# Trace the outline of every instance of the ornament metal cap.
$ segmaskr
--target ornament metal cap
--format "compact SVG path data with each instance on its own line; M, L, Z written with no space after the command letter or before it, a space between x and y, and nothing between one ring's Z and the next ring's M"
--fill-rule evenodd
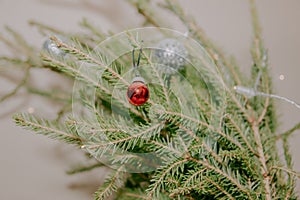
M140 82L145 83L145 79L140 76L137 76L133 78L131 83L138 82Z

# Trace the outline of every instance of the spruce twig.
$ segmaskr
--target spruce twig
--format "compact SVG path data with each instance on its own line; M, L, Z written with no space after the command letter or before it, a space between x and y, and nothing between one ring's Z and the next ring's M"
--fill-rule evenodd
M146 21L146 22L151 24L156 27L162 27L160 23L156 22L158 21L162 21L158 19L153 19L157 16L153 10L150 10L151 6L150 7L149 2L148 0L146 1L132 0L128 0L128 1L131 5L137 9L138 13L142 15Z
M99 188L97 192L95 192L95 200L104 200L108 198L112 193L116 191L124 185L124 180L126 175L123 171L123 166L121 166L107 178L106 182Z
M108 67L107 64L104 63L93 57L88 54L85 53L74 47L67 45L69 44L64 43L56 38L55 36L51 36L50 39L54 41L58 47L63 49L74 55L76 55L77 59L86 61L97 64L98 65L106 70L108 70L112 75L114 77L118 79L123 82L127 87L129 84L127 81L111 68Z
M254 122L252 126L252 128L255 140L257 147L256 147L258 154L261 166L260 165L261 170L261 174L263 177L263 183L265 191L265 198L268 200L272 200L271 184L270 182L269 171L267 165L267 161L263 146L262 147L262 142L260 134L261 134L259 130L259 126L257 122Z
M20 126L24 127L26 129L30 129L40 134L48 136L51 138L60 140L71 144L82 145L82 141L80 137L70 132L67 127L59 126L55 125L55 123L50 122L50 121L35 117L32 116L27 114L18 114L14 116L15 123Z
M90 171L96 168L102 167L105 165L102 163L96 163L91 165L85 166L80 166L73 169L67 171L67 174L71 175L84 172Z
M263 92L269 94L272 89L267 60L267 52L263 44L262 35L254 0L250 0L254 35L251 53L254 61L251 80L247 80L237 67L205 34L193 18L187 15L176 0L166 0L159 6L169 11L185 25L191 34L206 49L205 55L195 55L190 51L192 59L199 60L201 79L188 65L183 76L196 88L195 97L188 101L182 101L181 98L190 98L190 94L185 93L186 88L179 79L173 78L170 88L165 87L165 80L153 64L151 54L146 51L142 53L142 61L150 66L151 78L157 79L158 86L148 85L152 96L148 103L140 107L131 106L122 95L113 93L116 86L125 90L130 84L124 75L132 61L126 56L117 60L114 65L106 65L107 59L102 54L90 51L91 47L96 46L108 36L84 19L81 26L89 31L90 35L79 34L78 46L60 41L55 36L50 37L57 47L66 53L68 57L60 58L42 52L41 57L45 63L33 61L36 57L33 49L16 32L8 30L21 47L0 35L0 40L14 51L26 56L27 61L17 58L0 57L1 61L19 67L29 66L40 68L51 67L72 80L78 81L95 91L95 99L91 100L88 91L79 91L79 96L73 99L87 110L92 117L83 113L63 121L69 111L71 97L57 95L51 92L28 89L28 91L64 103L55 122L26 114L15 115L14 120L18 125L36 132L80 147L86 150L97 159L105 158L104 163L112 164L116 168L94 195L96 200L103 200L109 198L130 200L135 199L163 200L176 199L267 199L295 199L295 181L300 175L292 167L292 160L288 140L292 133L300 128L300 123L289 130L275 137L276 118L272 99L259 96L250 99L235 93L232 86L252 83ZM155 8L151 1L128 0L147 22L160 28L164 22L156 16ZM128 41L134 48L141 48L140 42L133 35L127 34L126 42L122 41L114 46L105 46L105 52L112 57L116 56L115 50L128 48ZM139 160L156 169L156 171L127 175L126 171L141 167ZM91 170L102 166L101 162L84 165L69 171L69 175ZM64 35L70 35L32 20L31 25L38 27L42 33L60 33ZM275 142L282 138L285 160L282 165ZM146 153L152 153L154 158L150 160L140 155ZM89 63L83 68L90 70L87 74L79 65L83 63ZM160 104L165 108L154 110L155 104ZM181 89L184 91L177 96L173 95ZM229 74L229 81L221 73ZM99 81L98 71L101 71L101 81ZM88 41L88 46L83 44Z
M28 79L30 75L30 70L31 66L30 65L25 68L25 73L23 78L22 79L14 89L10 92L0 98L0 103L8 99L13 96L26 84Z
M50 32L54 34L63 35L64 35L66 34L62 31L52 27L39 22L34 20L30 20L29 23L29 25L36 27L37 27L41 34L42 32L42 35L46 35L45 31Z
M160 6L171 11L172 13L182 21L182 23L186 25L189 31L189 33L196 37L201 43L216 63L222 66L223 65L229 69L236 84L241 83L241 82L240 78L241 74L238 69L231 64L231 63L220 49L214 45L212 41L208 39L208 38L204 32L197 24L195 20L188 16L186 14L181 7L178 1L176 0L172 1L168 0L165 0L165 4L160 4Z
M50 56L46 54L42 54L42 57L44 61L49 63L51 66L63 71L66 71L70 75L78 79L80 78L82 80L105 93L106 95L111 96L112 96L112 94L110 90L102 85L98 82L80 71L80 70L75 67L71 65L69 65ZM117 99L123 106L127 108L133 113L137 116L138 116L142 118L144 117L135 109L131 107L129 107L128 103L124 102L125 101L121 99ZM76 50L72 47L73 51L77 52L82 56L87 59L92 60L98 63L99 62L89 56L80 52L79 53L77 49ZM122 78L123 81L128 84L129 83ZM119 74L115 76L119 77Z
M276 138L277 140L290 137L290 135L294 133L296 131L300 129L300 122L295 125L294 126L294 127L286 131L285 132L278 135L277 136Z

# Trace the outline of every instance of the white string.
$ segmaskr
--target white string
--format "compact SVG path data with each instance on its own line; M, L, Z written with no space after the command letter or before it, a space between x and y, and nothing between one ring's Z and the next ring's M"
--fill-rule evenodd
M300 104L299 104L292 100L288 98L284 97L274 94L268 94L254 90L253 88L249 88L242 86L234 86L234 90L239 94L241 94L247 96L249 98L255 97L256 96L260 96L272 98L282 100L295 106L300 109Z
M265 94L267 93L258 92L257 95L259 96L263 96L273 98L282 100L287 102L295 106L300 109L300 104L296 103L297 102L290 100L292 99L288 99L288 98L273 94Z

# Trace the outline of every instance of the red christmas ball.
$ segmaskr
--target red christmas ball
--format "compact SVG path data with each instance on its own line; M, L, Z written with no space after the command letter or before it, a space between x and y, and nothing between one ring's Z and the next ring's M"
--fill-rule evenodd
M146 103L149 98L149 92L148 88L144 82L140 80L136 80L138 81L133 81L131 85L128 88L127 93L127 97L130 104L137 106L144 105L142 104Z

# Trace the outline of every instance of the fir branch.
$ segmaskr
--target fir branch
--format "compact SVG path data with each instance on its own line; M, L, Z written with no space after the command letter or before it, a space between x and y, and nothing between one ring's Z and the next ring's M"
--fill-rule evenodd
M104 164L99 162L100 163L95 163L91 165L85 166L79 166L73 169L68 170L67 173L67 174L71 175L84 172L90 171L96 168L102 167L105 166Z
M259 122L257 123L261 123L264 119L265 118L268 111L271 103L273 102L270 101L270 97L265 97L265 100L263 109L257 121ZM263 79L265 80L265 90L269 92L270 91L269 89L268 78Z
M122 193L122 195L126 196L124 197L128 196L126 197L132 197L132 199L139 200L146 200L148 199L144 196L133 193L127 192L126 193ZM122 199L124 198L123 196Z
M234 127L237 131L240 136L243 140L243 141L251 152L255 155L257 155L257 154L249 142L245 135L245 132L241 130L241 129L237 123L232 117L232 116L228 114L224 117L227 118L231 121L230 122ZM242 124L243 123L242 121L238 121L238 123Z
M34 20L30 20L29 23L29 25L36 27L37 27L41 34L42 32L42 35L46 35L44 31L48 31L48 32L60 35L66 35L65 33L60 30L57 29L52 27L36 21Z
M50 121L35 117L31 115L27 114L16 114L13 118L14 118L14 120L17 125L22 127L36 132L36 133L50 137L50 138L60 140L71 144L82 145L82 141L80 137L74 133L70 132L67 127L60 126L51 122Z
M122 137L118 139L110 141L106 141L106 142L100 144L90 145L87 147L90 149L99 148L103 148L108 146L115 145L122 143L124 147L123 149L129 149L136 145L139 138L147 136L146 137L151 134L151 135L157 133L162 127L163 123L159 123L153 126L145 127L145 129L140 128L137 132L136 135L133 131L129 132L122 130L122 132L126 134L125 137ZM126 144L123 144L125 143L126 141Z
M94 87L99 89L108 95L111 96L111 92L110 91L95 80L94 80L90 77L79 70L77 66L73 63L74 66L65 62L59 60L53 57L48 54L41 54L42 59L46 62L53 67L58 69L59 70L63 71L72 76L94 86Z
M256 79L256 83L257 85L261 79L266 93L270 93L269 82L269 78L267 72L266 65L267 65L266 61L264 57L266 51L262 40L261 33L261 29L258 20L258 16L256 7L255 0L250 0L251 12L254 34L253 47L251 51L254 64L252 72L253 79ZM271 104L270 99L266 96L264 104L263 109L258 117L252 124L252 128L255 142L256 142L256 147L258 154L258 158L260 162L261 175L263 179L263 184L265 195L266 200L272 200L272 193L271 182L268 169L267 162L267 158L268 156L266 152L263 147L263 141L260 134L260 130L259 126L265 117L269 109ZM258 86L255 84L255 88Z
M42 56L43 60L53 67L59 69L57 70L63 71L77 79L85 82L89 84L103 92L107 96L112 97L112 95L111 91L102 84L100 84L100 83L78 69L77 70L77 66L73 66L57 59L47 54L42 54ZM132 107L126 102L122 99L117 99L117 101L121 103L125 108L127 108L133 113L137 116L144 118L144 116L134 108ZM72 64L75 65L77 64Z
M169 196L174 199L176 196L188 194L192 191L197 190L195 189L202 191L206 191L204 187L204 183L203 181L199 183L195 183L192 185L184 187L177 187L176 189L172 190L172 191ZM208 193L211 191L207 191ZM194 200L193 198L190 199Z
M201 147L202 147L209 153L207 154L211 156L220 164L224 163L223 162L223 160L210 146L210 145L203 141L200 141L199 137L196 136L194 132L181 125L178 126L187 133L189 133L187 134L196 141L197 141L198 144L201 143ZM195 149L195 147L193 146L191 146L190 149ZM189 152L189 150L186 150L186 152ZM186 143L182 142L180 142L184 144ZM189 156L191 155L186 155Z
M143 107L133 107L121 96L113 96L112 87L117 86L124 88L131 83L122 77L123 72L120 66L108 66L102 54L90 52L90 48L70 45L60 41L54 37L50 37L57 46L68 54L68 59L53 58L47 54L42 54L43 61L73 78L82 82L96 89L97 102L88 102L88 96L80 96L80 102L97 117L93 122L88 119L68 120L63 124L59 121L49 121L29 115L19 114L13 118L18 125L44 135L86 148L96 158L104 153L108 157L106 161L115 166L120 166L105 182L94 195L97 200L106 199L114 192L122 188L116 199L131 199L194 199L259 199L271 200L272 198L285 199L294 199L295 178L300 178L300 173L293 170L288 140L291 134L300 128L300 122L291 129L273 138L275 132L270 125L277 123L272 99L257 97L250 99L236 95L231 87L233 82L238 85L248 82L243 76L232 61L209 40L193 18L187 15L176 0L167 0L160 6L172 12L186 25L190 32L201 44L209 55L190 55L194 59L198 59L203 67L201 75L206 86L200 84L197 75L189 75L194 72L188 71L184 76L190 80L192 85L198 88L194 104L197 109L187 111L196 114L197 118L181 112L181 106L165 83L164 79L151 62L151 56L143 51L143 57L152 70L152 76L158 79L159 86L149 86L153 98ZM254 0L250 0L254 35L251 52L254 63L251 81L255 82L255 90L258 85L269 94L272 89L267 63L267 52L263 44L261 31ZM0 40L13 51L29 57L26 61L15 58L1 57L0 60L14 66L49 67L35 60L35 50L16 32L8 28L7 31L13 36L14 42L0 35ZM127 185L125 170L137 168L139 161L148 161L155 170L158 165L152 160L147 160L137 153L154 152L160 160L160 169L151 173L142 173L146 186L137 180L137 184L144 189L148 187L145 194L139 189ZM148 22L160 28L163 22L158 19L151 1L128 0ZM107 36L84 20L81 25L99 39L85 37L92 47ZM79 70L79 60L93 65L89 69L103 72L103 80L100 84L94 73L88 74ZM282 139L286 164L282 166L276 147L276 139ZM34 21L29 23L39 28L41 32L65 33ZM101 162L68 171L72 174L91 170L102 166ZM169 109L159 111L152 116L150 112L154 103L165 104ZM110 107L94 105L108 100L112 100L110 105L114 105L122 111L114 113ZM8 97L14 95L28 80L24 78ZM140 43L131 35L127 36L134 47L140 48ZM113 47L123 48L122 45L106 47L105 52L114 55ZM117 64L123 63L128 65L130 59L118 59ZM218 70L231 75L229 82ZM180 81L174 79L173 88L179 88ZM133 153L124 156L123 151L132 149ZM138 117L128 123L131 113ZM41 95L52 95L38 91L34 91ZM210 102L208 97L215 97L216 101ZM147 123L159 120L157 124ZM66 114L63 107L61 113ZM124 109L129 115L123 114Z
M119 191L121 192L118 193L116 198L114 199L117 200L145 200L147 199L146 196L145 192L141 189L143 188L126 188Z
M75 119L71 117L68 117L70 118L66 120L66 124L70 125L68 126L79 127L85 131L83 132L87 132L91 135L94 136L97 134L102 133L106 133L108 132L112 134L115 134L119 132L123 132L122 128L117 127L113 127L114 124L112 123L110 118L107 117L105 120L100 118L99 117L99 121L93 122L95 121L88 121L88 119L86 118L79 119ZM103 122L106 122L110 125L108 125ZM121 123L119 120L118 123Z
M125 86L129 86L129 82L126 80L118 73L112 68L109 67L106 63L102 62L104 58L99 55L99 60L75 47L69 45L59 40L54 36L51 36L50 39L54 41L57 46L63 50L75 56L78 60L82 60L88 62L96 64L98 67L108 71L111 75L111 77L115 78L121 81ZM63 66L63 69L67 69L71 72L74 73L74 78L81 78L83 82L84 81L88 80L95 87L100 89L107 95L112 97L112 95L110 91L106 88L94 80L90 79L90 77L81 74L79 70L75 70L74 67L71 67L60 61L54 59L49 56L42 54L43 59L51 63L48 63L54 67L56 67L55 65L59 66ZM134 108L130 106L127 102L120 98L117 99L117 101L121 103L123 107L127 108L133 113L137 116L142 118L144 120L144 116ZM148 103L153 104L154 103L150 100L149 99Z
M121 166L107 178L104 184L99 188L97 192L95 192L95 200L105 200L114 192L115 192L124 185L125 179L125 175L126 175L123 171L123 166Z
M284 156L284 160L285 158L286 165L289 169L293 169L292 162L292 156L290 152L290 148L289 144L288 137L284 137L282 143L283 141L282 147L283 145ZM295 184L295 180L293 176L292 178L292 174L288 173L288 183L292 185L293 184Z
M225 71L221 69L225 67L226 67L230 69L231 74L233 77L236 83L241 83L241 80L238 78L241 77L241 73L239 72L238 68L234 67L233 66L226 58L220 50L216 47L213 44L210 40L208 40L204 33L198 26L195 22L195 21L188 17L186 15L179 4L176 0L172 1L168 0L165 0L166 4L167 5L160 5L163 7L168 9L169 10L174 13L174 15L179 17L184 24L188 27L190 32L197 38L208 52L218 66L221 71ZM240 110L242 110L244 115L248 120L250 123L251 119L251 118L248 113L245 109L236 98L234 94L232 93L232 89L229 89L226 84L223 83L223 80L220 80L220 82L228 93L232 100L236 103ZM219 65L218 62L222 62ZM208 66L210 65L205 65ZM215 76L218 77L220 76Z
M164 155L164 156L170 152L173 152L177 157L181 157L182 153L182 152L171 146L170 143L166 143L166 142L159 141L159 139L155 139L157 140L149 140L148 143L151 144L155 145L155 149L153 146L152 148L155 152L159 154Z
M241 75L238 68L233 66L229 60L228 62L228 60L222 51L213 44L207 37L204 32L196 23L196 21L191 18L192 17L187 16L180 5L177 0L165 0L165 4L160 4L161 7L169 10L170 11L177 17L182 21L182 23L186 25L190 33L197 38L208 52L210 56L214 59L215 63L218 64L219 68L223 69L223 65L229 69L232 76L235 81L236 84L241 83L240 77Z
M18 52L20 51L20 47L17 46L12 42L1 34L0 35L0 41L6 45L6 47L10 48L13 52Z
M204 148L208 153L208 155L212 156L215 161L219 163L220 164L224 163L223 162L223 159L214 151L213 150L210 146L209 148L209 145L204 142L203 141L202 145Z
M280 170L286 172L286 173L294 176L298 178L299 180L300 178L300 173L290 169L284 167L276 166L272 166L270 170L275 170L273 169L278 170Z
M254 122L252 128L255 141L257 146L257 150L259 157L258 156L260 163L261 175L263 179L263 183L265 195L266 200L272 200L272 193L270 183L269 171L268 171L266 155L263 148L260 134L259 129L257 122Z
M173 117L178 117L182 119L185 119L200 125L206 128L212 132L214 132L220 135L220 136L225 138L233 144L234 144L242 150L244 150L244 147L237 141L236 141L232 138L225 134L222 130L218 129L217 129L213 126L203 121L201 121L192 117L185 115L181 113L173 112L169 111L165 111L164 113L166 116L168 120L173 121L177 119Z
M177 171L179 167L182 167L182 163L183 164L189 160L187 159L183 159L173 163L169 166L160 170L161 172L157 174L156 175L152 181L154 182L154 183L150 185L149 189L147 191L147 200L150 200L157 199L158 193L159 192L164 188L163 183L165 177L170 174L173 170Z
M226 191L227 190L223 188L217 183L208 177L206 176L204 179L208 182L210 183L215 187L221 192L226 195L226 197L232 200L235 200L235 198Z
M224 172L220 169L212 165L206 161L199 160L194 158L189 158L189 160L207 168L222 176L234 184L239 190L239 191L244 193L248 196L249 200L254 200L248 189L244 186L240 184L239 180L238 180L225 172Z
M55 120L55 121L59 122L66 114L72 110L72 104L68 103L70 104L66 104L57 112L57 116Z
M278 166L272 166L270 170L271 171L275 170L282 171L286 173L287 173L288 177L287 187L288 186L286 193L285 199L287 200L291 199L291 196L293 196L294 188L296 181L295 177L298 177L296 178L300 179L300 173L295 171L291 169L288 169L284 167ZM290 187L291 186L293 187Z
M151 24L156 27L162 27L160 23L157 22L162 21L158 19L154 19L154 17L158 17L157 16L153 9L152 10L150 9L151 7L149 4L150 1L148 0L141 1L137 0L127 0L133 7L137 9L138 13L144 17L146 21L147 22Z
M249 106L247 104L246 108L247 107L246 109L237 98L235 94L233 94L232 90L231 90L227 88L225 88L227 92L228 92L230 97L231 97L233 102L236 104L237 108L241 111L243 115L250 124L253 120L252 116L248 113L253 113L253 109Z
M294 127L285 132L278 135L277 134L276 140L277 140L290 137L290 135L294 133L296 131L300 129L300 122L295 125L294 126Z
M14 89L10 92L0 98L0 103L10 98L11 97L12 97L26 84L30 76L30 71L31 67L30 65L25 68L25 72L23 77L22 79Z
M1 56L0 58L0 62L1 61L5 62L5 64L11 64L15 66L15 67L19 67L19 66L24 64L24 59L20 58L17 58L5 56Z
M255 0L249 0L250 2L251 9L252 23L254 35L253 47L251 52L252 52L253 59L255 63L259 65L259 67L262 67L263 58L263 54L265 51L265 50L262 39L262 33L261 28L259 23L257 10Z
M30 57L31 57L35 56L33 54L33 50L32 45L31 47L23 37L22 35L21 35L17 32L8 26L6 26L5 29L13 36L15 44L18 45L20 52L21 53Z
M97 64L100 67L106 70L112 74L112 76L118 79L122 82L127 86L129 86L129 83L122 77L116 72L106 64L93 57L89 54L87 54L82 51L81 50L71 46L61 41L54 36L51 36L50 39L54 41L57 46L63 50L64 50L76 56L77 59L93 63Z
M52 99L59 102L72 103L71 94L69 94L65 91L57 91L56 89L50 92L31 87L30 86L27 90L29 93L41 96L42 97L44 97L48 99Z
M14 41L13 42L7 38L0 34L0 41L4 43L11 51L17 55L16 57L20 55L20 54L30 58L33 60L35 60L35 55L33 49L22 36L11 28L7 26L6 25L5 30L13 37Z
M198 143L201 143L200 139L195 133L195 132L187 128L179 123L178 122L178 127L187 133L188 133L191 138Z
M89 0L70 1L66 0L40 0L43 2L47 4L54 5L58 5L58 6L71 8L78 9L85 9L91 12L91 11L95 13L96 14L101 14L107 10L103 9L103 6L98 5Z
M198 179L199 181L199 177L198 176L202 174L206 171L207 171L207 168L204 168L197 171L193 170L190 170L188 174L187 173L188 177L182 184L183 189L184 188L190 186L188 185L193 185L195 179Z
M101 41L105 40L107 36L99 30L92 25L87 19L88 18L83 18L83 19L80 23L81 26L89 30L90 30L93 35L93 36L97 36Z

